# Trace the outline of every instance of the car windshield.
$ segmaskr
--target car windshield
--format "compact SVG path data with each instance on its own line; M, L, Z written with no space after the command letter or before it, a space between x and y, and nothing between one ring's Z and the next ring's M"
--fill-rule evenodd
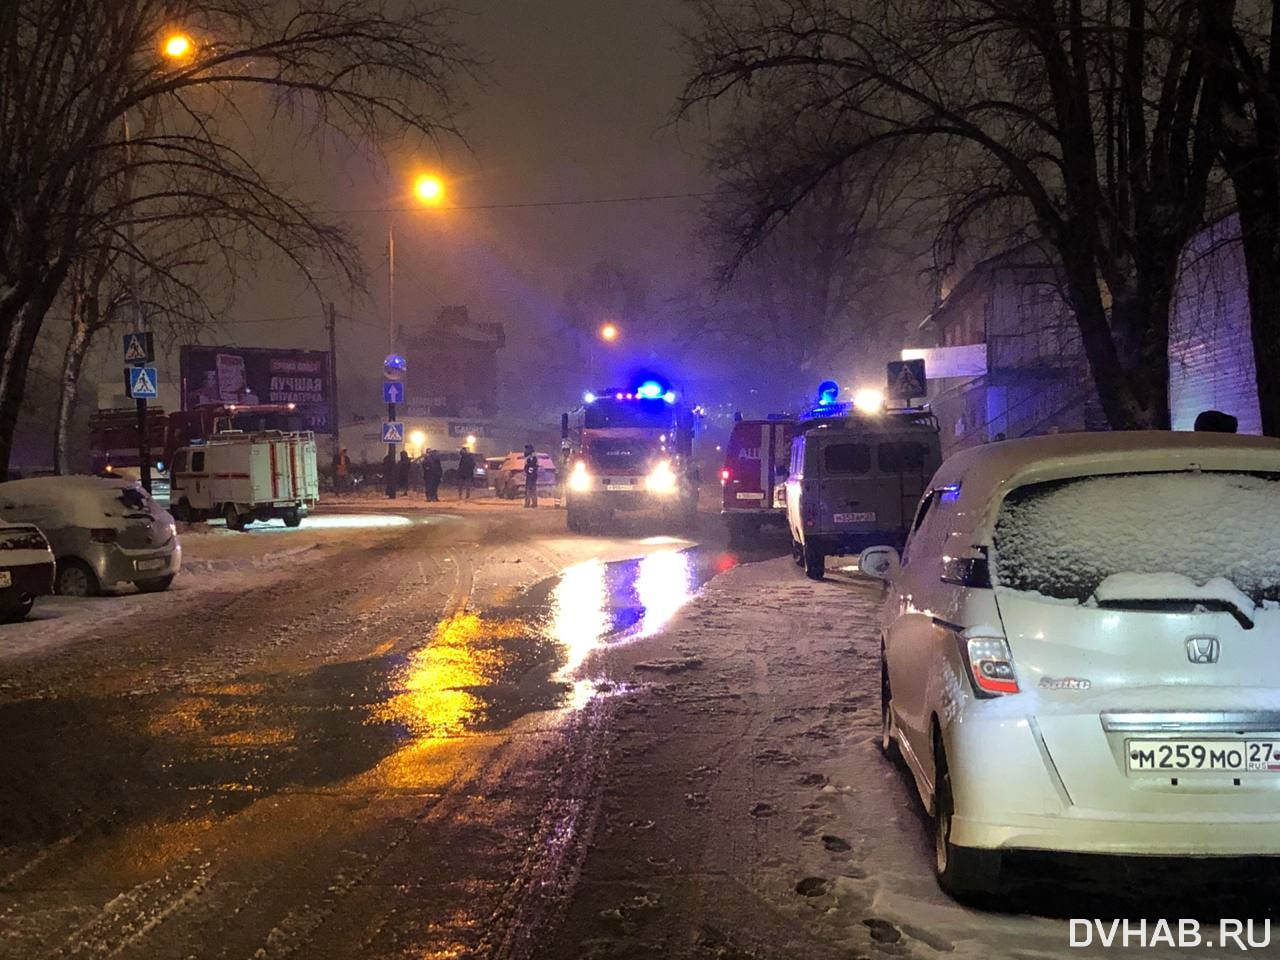
M673 407L663 400L619 400L602 398L586 406L584 416L584 427L591 429L614 428L622 427L657 428L671 427L673 423Z
M998 585L1060 599L1088 600L1106 578L1119 574L1175 574L1200 584L1223 577L1255 602L1280 599L1280 475L1218 472L1172 472L1086 477L1029 485L1014 490L1003 502L995 529L994 580Z

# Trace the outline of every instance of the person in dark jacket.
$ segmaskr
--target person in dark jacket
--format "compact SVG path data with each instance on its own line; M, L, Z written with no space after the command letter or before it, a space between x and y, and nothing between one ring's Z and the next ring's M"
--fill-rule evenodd
M439 502L439 490L443 477L443 466L437 451L428 449L423 461L423 465L426 499L435 502Z
M539 467L538 458L532 445L527 444L524 449L524 459L523 472L525 480L525 492L524 507L529 508L538 508L538 479Z
M398 481L400 489L403 493L407 494L409 490L410 475L411 469L411 460L407 452L402 449L398 463Z
M458 468L458 499L470 499L472 488L474 484L475 462L475 456L465 447L460 449Z

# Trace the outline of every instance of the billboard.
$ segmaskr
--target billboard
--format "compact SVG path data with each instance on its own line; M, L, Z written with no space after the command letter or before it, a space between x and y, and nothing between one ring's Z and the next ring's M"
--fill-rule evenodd
M295 404L299 418L298 427L324 433L334 432L330 417L329 353L324 351L184 345L179 352L183 409L220 403L259 404Z

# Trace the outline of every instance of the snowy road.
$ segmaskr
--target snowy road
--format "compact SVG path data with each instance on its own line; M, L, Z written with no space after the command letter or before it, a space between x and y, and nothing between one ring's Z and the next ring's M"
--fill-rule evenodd
M1255 869L1231 865L1205 897L1205 873L1180 866L1029 864L1007 914L977 914L946 901L931 878L928 832L903 775L877 753L878 668L872 619L877 588L846 573L813 585L783 559L722 553L711 517L701 547L644 529L609 540L565 535L562 513L483 501L441 513L399 504L405 523L371 523L276 536L225 535L192 551L199 564L173 594L59 606L0 647L0 958L755 957L1053 957L1091 953L1069 949L1066 917L1269 916L1276 891L1259 896Z

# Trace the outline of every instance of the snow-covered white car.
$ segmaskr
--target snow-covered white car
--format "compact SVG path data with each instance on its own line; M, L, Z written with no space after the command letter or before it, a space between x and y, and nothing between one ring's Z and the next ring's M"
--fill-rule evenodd
M0 519L37 525L52 548L57 566L55 592L71 596L91 596L130 582L144 593L167 590L181 567L181 548L172 516L158 505L141 487L129 481L88 476L48 476L0 483Z
M1061 435L995 443L959 452L938 469L921 501L901 560L891 546L868 548L860 557L863 571L889 582L881 617L883 747L901 753L934 820L938 877L943 888L962 898L996 888L1002 852L1015 849L1171 856L1280 855L1280 441L1222 434L1154 432Z
M53 592L55 568L55 560L48 541L36 526L29 524L16 524L0 521L0 624L23 620L30 612L36 598Z

